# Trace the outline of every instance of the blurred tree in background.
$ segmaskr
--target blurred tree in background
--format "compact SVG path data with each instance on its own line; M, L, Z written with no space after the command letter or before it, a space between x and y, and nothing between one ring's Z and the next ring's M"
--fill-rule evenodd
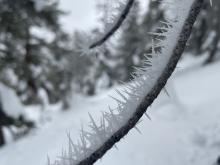
M219 18L220 12L220 1L213 1L213 6L210 6L209 2L206 2L196 24L193 32L191 37L189 51L193 51L194 55L198 55L206 53L208 54L208 58L206 59L205 64L215 61L216 55L219 54L220 28L220 22Z
M107 81L104 86L107 87L111 87L118 79L117 80L117 75L116 73L118 72L116 68L118 59L114 52L114 45L115 39L112 39L102 45L101 51L98 52L97 57L99 65L98 71L98 75L100 78L104 78L105 76L105 81ZM114 8L114 6L112 6L113 1L112 0L108 0L104 1L100 0L98 2L97 0L97 5L96 10L97 8L97 13L99 16L99 22L100 26L93 30L93 34L95 34L97 36L103 35L112 25L111 25L114 18L112 18L114 14L114 12L117 12L117 9Z
M48 99L51 104L59 102L63 102L63 108L68 108L68 101L67 99L71 90L72 74L68 57L72 55L72 49L70 37L63 31L59 22L59 17L65 13L58 8L58 2L47 0L42 1L38 0L24 0L20 1L8 0L2 0L0 3L0 77L0 83L12 89L17 95L24 105L30 105L43 104L45 97ZM21 116L17 117L13 117L7 114L8 112L4 109L9 109L0 104L0 145L4 143L2 128L13 126L19 127L25 125L26 128L33 125ZM41 91L45 91L46 95L42 99ZM5 93L0 93L3 98ZM20 110L18 106L18 111Z
M82 41L83 43L82 38L84 34L80 32L76 31L73 36L73 50L71 58L69 61L71 61L71 68L73 76L73 80L74 90L80 92L84 94L90 95L94 95L95 93L95 88L97 77L97 71L98 63L94 56L82 56L80 52L78 51L81 49Z
M69 53L69 48L67 47L68 37L62 30L59 23L59 17L64 13L58 9L58 3L47 0L42 3L44 4L38 4L39 2L31 0L16 1L12 0L4 0L0 2L0 25L1 23L0 32L0 66L1 82L14 89L21 99L24 104L36 104L41 102L38 93L40 89L46 90L50 101L52 103L59 101L62 93L62 97L67 92L70 85L67 81L68 74L65 65L65 58Z
M143 37L142 47L146 48L144 49L149 49L149 48L151 44L151 36L147 33L151 32L155 32L156 30L156 26L157 28L159 24L163 19L165 22L165 12L160 2L158 2L150 1L147 8L148 8L144 15L143 14L143 19L141 23L142 39Z
M142 42L142 37L139 24L139 17L140 5L138 1L136 1L133 7L129 16L124 24L123 28L122 26L122 31L118 40L116 48L117 58L117 62L118 62L116 70L118 75L117 76L117 80L128 81L132 79L133 78L129 75L133 72L135 66L140 66L141 59L140 58L140 54L142 47L140 47Z

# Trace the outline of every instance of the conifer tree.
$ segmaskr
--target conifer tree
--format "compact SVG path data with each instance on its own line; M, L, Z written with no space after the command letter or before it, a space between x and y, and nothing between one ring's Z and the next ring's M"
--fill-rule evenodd
M159 26L160 21L164 21L165 17L165 12L163 8L162 9L162 4L158 1L150 1L147 8L148 8L146 12L143 17L143 19L141 23L141 33L143 37L143 41L142 44L146 44L141 46L145 47L145 51L144 49L145 52L148 48L149 50L149 46L151 43L151 35L150 37L149 32L155 32L156 29L157 31L159 30L155 28Z
M135 2L133 7L123 27L122 26L120 37L117 44L116 49L117 62L118 62L116 70L118 75L117 74L118 80L120 80L127 81L132 79L133 78L129 75L133 72L135 66L139 66L140 64L140 56L139 58L140 52L140 44L142 41L142 37L140 31L138 19L139 19L139 15L140 7L138 2L139 1Z
M107 77L109 80L107 87L111 87L117 78L115 72L114 65L118 62L116 62L118 58L114 56L114 55L111 49L113 49L113 42L111 39L101 45L101 52L100 50L97 54L97 60L99 64L99 67L97 71L98 72L97 74L99 78L103 76L103 75L107 75ZM97 1L97 12L100 16L99 18L100 28L97 28L93 30L93 33L97 36L103 35L101 34L106 32L109 27L109 23L110 25L112 21L112 13L114 10L112 5L113 1L112 0L108 0L104 1L100 0L101 1Z
M87 95L94 95L95 93L96 84L97 78L98 62L94 56L82 56L80 52L81 46L84 41L84 36L86 35L81 32L77 31L75 31L73 37L73 49L72 54L69 59L69 60L71 64L70 68L71 68L73 76L74 88L77 91Z
M219 52L220 35L219 37L220 29L220 21L218 18L220 14L220 1L213 1L213 3L211 7L208 3L208 1L204 3L202 11L195 26L195 28L192 34L189 46L188 51L192 51L197 55L207 52L208 53L208 57L205 62L205 64L215 61L215 57Z
M158 1L159 2L150 1L147 8L149 8L148 9L144 15L142 22L141 29L142 27L142 33L143 35L146 40L145 42L149 42L149 38L147 36L150 36L146 33L151 32L152 32L156 30L156 27L158 27L158 23L163 20L165 19L165 13L163 8L162 7L161 3ZM145 38L147 37L147 39Z
M61 66L66 53L66 48L60 46L60 41L61 37L56 37L61 35L64 36L66 35L62 30L59 23L59 18L63 13L58 7L58 1L53 1L45 0L42 4L38 1L30 0L17 1L9 0L4 0L0 2L1 9L0 16L1 17L0 22L1 26L0 29L1 37L0 41L1 45L0 56L0 75L7 75L7 71L10 70L16 78L16 82L7 81L7 76L1 76L1 81L15 90L24 104L33 104L40 103L41 101L38 94L39 89L45 89L49 97L55 97L50 93L55 89L60 92L61 88L56 88L58 83L62 84L61 76L58 76L63 72L62 67L57 68L59 62ZM54 76L60 81L52 81L50 78L53 72L58 74ZM49 100L57 100L59 99L50 98ZM65 38L66 42L69 39Z

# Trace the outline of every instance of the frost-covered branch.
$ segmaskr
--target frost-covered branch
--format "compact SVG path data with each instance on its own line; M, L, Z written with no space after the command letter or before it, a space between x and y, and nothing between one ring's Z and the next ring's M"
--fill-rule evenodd
M162 27L160 33L151 33L157 38L152 40L152 52L146 55L145 64L142 68L137 68L134 74L134 81L126 86L123 91L116 91L121 98L122 99L114 98L118 104L118 108L109 108L109 112L104 112L99 124L89 115L91 119L90 131L86 131L82 129L79 142L75 145L69 137L69 151L63 153L61 159L56 161L53 165L89 165L94 163L99 159L133 128L136 128L136 126L141 117L146 113L147 109L157 97L165 85L167 81L173 72L184 50L192 29L194 23L201 9L204 0L170 0L168 4L172 3L171 7L173 16L174 16L172 20L167 20L162 23ZM160 49L158 52L158 45ZM163 38L161 41L161 35Z
M119 17L111 28L98 40L93 43L88 47L91 49L93 49L99 46L100 46L108 40L120 27L126 18L130 11L135 1L136 0L128 0L126 4Z

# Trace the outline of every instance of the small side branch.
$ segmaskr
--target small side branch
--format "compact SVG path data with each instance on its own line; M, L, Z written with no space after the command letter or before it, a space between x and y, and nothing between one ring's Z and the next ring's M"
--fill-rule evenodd
M120 27L125 20L129 13L135 1L136 0L128 0L128 1L125 7L120 16L115 24L102 38L97 41L93 43L89 46L89 49L93 49L99 46L100 46L108 40Z

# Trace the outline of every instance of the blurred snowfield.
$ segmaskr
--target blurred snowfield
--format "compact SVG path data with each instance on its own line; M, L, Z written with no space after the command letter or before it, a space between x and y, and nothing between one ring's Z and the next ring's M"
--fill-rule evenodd
M117 144L118 150L114 148L107 153L102 159L95 164L100 165L106 165L121 164L132 165L136 164L141 165L214 165L220 153L220 112L219 110L220 90L219 86L220 82L220 76L218 71L220 70L220 61L204 67L201 64L203 59L196 58L191 56L186 56L180 63L175 73L169 81L166 88L170 96L167 96L166 92L162 92L149 110L148 108L148 113L152 119L151 121L144 116L138 127L143 134L139 134L135 129L131 131L126 138L122 140ZM70 111L61 112L59 104L53 107L49 106L43 107L50 110L37 113L35 117L43 121L43 127L39 124L37 129L32 130L31 133L18 141L11 143L0 149L0 165L46 165L48 155L52 162L61 155L62 150L68 147L67 143L68 141L67 135L69 132L74 142L77 140L81 126L89 123L88 111L98 121L102 111L107 110L108 105L114 105L115 103L108 95L116 95L115 88L103 92L94 97L74 96L72 99ZM8 91L1 86L1 95L7 95ZM10 105L16 105L16 101L10 100ZM36 107L29 107L29 109L34 108L36 113Z

